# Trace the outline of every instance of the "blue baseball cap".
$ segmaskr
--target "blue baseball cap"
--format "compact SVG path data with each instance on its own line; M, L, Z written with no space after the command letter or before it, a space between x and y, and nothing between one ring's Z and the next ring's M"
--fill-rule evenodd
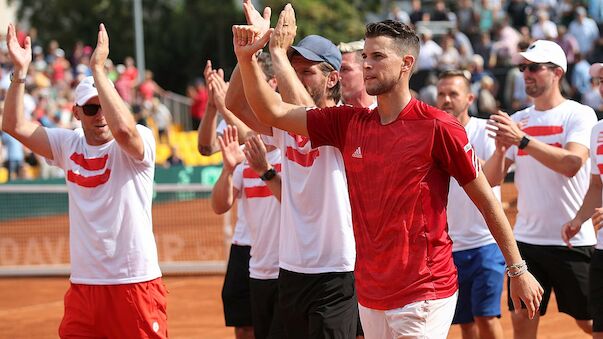
M321 36L315 35L308 35L295 46L291 46L288 54L289 59L295 51L308 60L318 62L326 62L332 66L335 70L339 71L341 65L342 59L341 53L337 47L329 40Z

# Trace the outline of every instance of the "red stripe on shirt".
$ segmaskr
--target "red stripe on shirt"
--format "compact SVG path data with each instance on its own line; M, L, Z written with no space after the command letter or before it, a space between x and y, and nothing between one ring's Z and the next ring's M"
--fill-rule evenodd
M252 187L245 187L244 190L245 194L247 198L259 198L268 197L273 195L269 188L266 186L256 186Z
M259 176L255 171L248 167L243 170L243 178L251 179L255 179L259 178ZM275 172L281 172L281 165L280 163L278 164L273 164L273 168L277 171Z
M527 127L523 129L524 132L531 136L547 136L551 135L560 134L563 132L563 126L530 126L532 127Z
M311 150L308 154L304 154L293 148L289 146L286 150L286 157L290 160L299 164L304 167L310 167L313 165L314 161L319 155L319 150L315 149Z
M89 188L93 188L101 185L107 182L109 179L111 171L109 168L103 174L91 176L88 177L77 174L70 170L68 171L67 176L68 181L72 182L80 186Z
M603 143L601 146L600 144L597 148L596 154L598 155L602 155L603 153Z
M597 164L598 169L600 174L603 174L603 164Z
M525 153L525 150L520 150L522 149L518 150L518 156L524 156L528 155L526 151ZM559 143L554 143L552 144L547 144L554 147L562 148L562 145Z
M101 158L85 158L83 154L73 153L70 158L73 162L85 169L91 171L100 170L105 168L108 158L108 154L107 154Z

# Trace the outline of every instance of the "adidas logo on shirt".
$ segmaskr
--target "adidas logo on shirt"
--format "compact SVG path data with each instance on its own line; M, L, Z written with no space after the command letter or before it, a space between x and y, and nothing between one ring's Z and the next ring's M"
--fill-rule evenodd
M352 157L362 159L363 157L361 152L361 148L359 147L357 147L357 148L352 155Z

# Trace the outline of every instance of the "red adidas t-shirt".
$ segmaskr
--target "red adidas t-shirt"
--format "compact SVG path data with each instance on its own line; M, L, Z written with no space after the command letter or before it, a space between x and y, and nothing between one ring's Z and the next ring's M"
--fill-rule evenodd
M377 107L373 110L343 106L324 109L312 109L308 111L307 124L312 144L316 146L331 145L339 148L342 153L347 175L357 251L355 272L359 303L366 307L382 310L395 309L416 301L439 299L451 296L457 289L457 276L451 253L452 243L447 233L446 208L450 176L455 177L461 186L475 179L479 170L479 165L463 128L454 117L413 98L393 123L381 125Z

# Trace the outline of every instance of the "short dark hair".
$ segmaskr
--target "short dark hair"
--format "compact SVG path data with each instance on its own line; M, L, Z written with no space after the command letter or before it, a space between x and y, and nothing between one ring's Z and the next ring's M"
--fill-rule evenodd
M454 69L452 70L447 70L440 73L438 77L439 80L456 77L460 77L464 80L463 81L469 90L471 89L471 74L469 71L461 69Z
M335 102L339 102L341 97L341 82L338 80L336 84L332 87L327 89L327 97L334 100ZM321 72L322 72L324 76L328 76L331 72L336 71L334 67L328 63L326 62L322 62L318 65Z
M420 41L418 36L414 30L409 26L396 20L386 20L378 22L366 24L365 38L373 38L383 36L387 36L392 38L396 41L396 45L399 49L400 53L410 53L416 58L418 57L420 46Z

